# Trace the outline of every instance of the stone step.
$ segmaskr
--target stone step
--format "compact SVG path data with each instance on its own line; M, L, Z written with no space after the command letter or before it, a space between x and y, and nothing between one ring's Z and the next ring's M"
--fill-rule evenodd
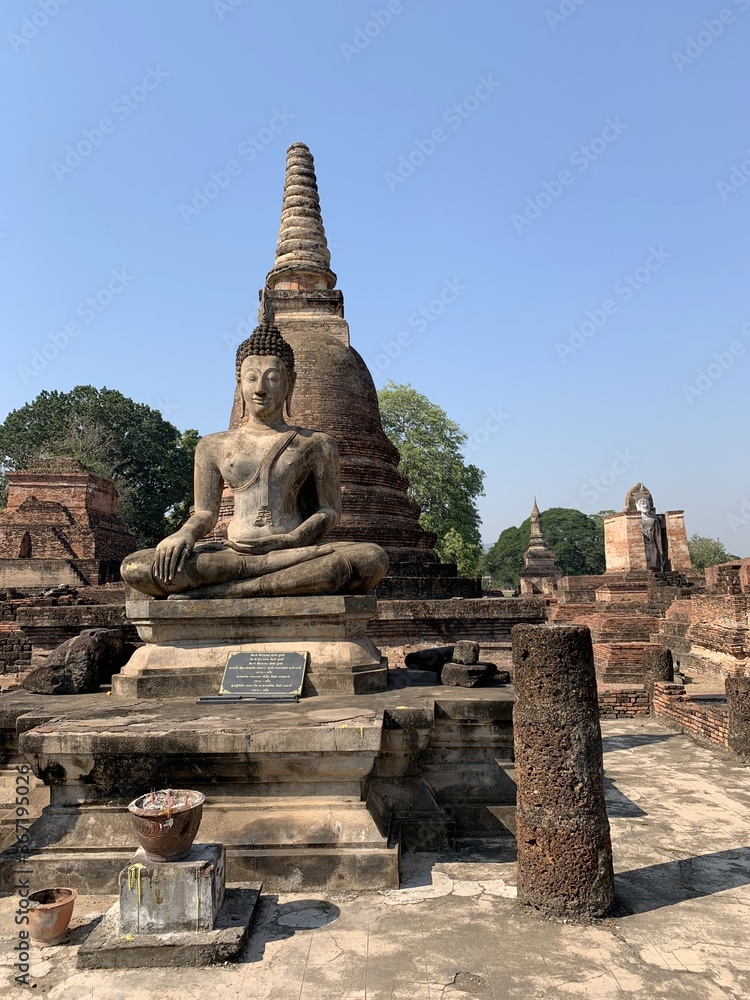
M266 890L292 892L304 890L381 889L399 887L399 846L390 847L266 848L227 848L227 879L232 882L262 881ZM27 867L33 871L32 889L50 885L62 885L77 889L82 894L115 894L118 890L119 873L130 863L134 853L133 848L90 851L69 851L49 849L29 855ZM0 891L11 893L14 887L14 873L11 864L0 864Z

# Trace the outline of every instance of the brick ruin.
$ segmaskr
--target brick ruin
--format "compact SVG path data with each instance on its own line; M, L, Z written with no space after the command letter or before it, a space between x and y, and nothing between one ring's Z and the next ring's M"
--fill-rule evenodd
M683 511L672 511L660 516L654 512L651 493L639 482L627 494L624 511L604 518L606 572L601 576L564 577L558 584L557 604L550 613L554 622L587 625L591 630L598 679L605 684L641 684L644 680L643 665L645 656L654 646L654 635L667 609L675 599L691 593L702 584L702 577L691 569ZM646 518L653 531L659 532L659 568L650 567L644 524ZM647 499L651 513L644 516L636 506L637 499Z
M118 581L120 561L136 548L136 540L118 517L118 496L113 483L90 473L76 460L63 458L42 461L32 469L7 473L8 485L7 505L0 513L0 589L11 587L28 593L61 586L83 587L98 586Z
M118 498L114 483L87 472L77 460L60 458L38 463L33 469L8 473L8 504L0 513L0 675L15 674L29 669L34 651L48 650L90 626L119 627L123 621L124 590L120 582L119 568L122 558L136 548L136 540L117 516Z
M682 594L667 607L654 638L671 650L678 670L714 676L720 681L730 677L750 674L750 558L707 568L705 590Z

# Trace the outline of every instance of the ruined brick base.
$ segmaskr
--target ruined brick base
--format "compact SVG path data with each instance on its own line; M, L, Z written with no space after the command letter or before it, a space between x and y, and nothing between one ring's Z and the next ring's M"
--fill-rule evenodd
M720 695L690 695L686 693L684 685L657 681L654 685L654 696L653 700L654 714L659 722L676 731L685 733L703 741L726 748L729 746L729 724L726 700Z

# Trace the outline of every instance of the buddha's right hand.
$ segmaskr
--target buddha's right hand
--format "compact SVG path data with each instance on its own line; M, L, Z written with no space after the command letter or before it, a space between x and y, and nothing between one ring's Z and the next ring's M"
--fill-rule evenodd
M195 542L191 536L178 531L161 541L156 547L154 565L154 572L156 577L165 582L171 582L184 565L193 550Z

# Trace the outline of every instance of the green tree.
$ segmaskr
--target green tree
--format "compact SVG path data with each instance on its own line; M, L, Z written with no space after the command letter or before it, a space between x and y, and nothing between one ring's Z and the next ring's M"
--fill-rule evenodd
M456 423L448 418L444 410L431 402L409 385L398 385L390 381L378 393L382 421L386 433L401 455L400 470L409 482L409 495L421 508L420 522L425 529L437 535L437 551L445 561L458 561L460 572L478 573L481 558L480 519L475 499L483 494L484 473L473 464L467 464L461 450L469 438Z
M450 528L436 547L441 561L448 563L456 563L459 575L468 577L481 575L484 563L484 553L481 545L469 542L454 528Z
M719 539L712 539L693 533L688 542L689 552L693 566L697 571L702 572L708 567L740 558L731 554L726 550Z
M603 573L605 568L603 524L602 515L587 515L575 509L561 508L552 508L541 513L542 527L547 542L554 555L557 568L562 575L597 575ZM504 530L485 556L485 566L496 586L517 587L523 566L523 558L529 543L530 531L530 520L526 519L519 527L510 527Z
M89 471L115 481L120 497L120 513L123 521L137 537L140 545L153 545L170 529L164 517L190 502L192 494L192 456L198 436L196 431L181 433L157 411L114 390L89 386L78 386L66 393L44 391L31 402L9 414L0 428L0 465L4 471L23 469L46 457L71 456L79 460Z

